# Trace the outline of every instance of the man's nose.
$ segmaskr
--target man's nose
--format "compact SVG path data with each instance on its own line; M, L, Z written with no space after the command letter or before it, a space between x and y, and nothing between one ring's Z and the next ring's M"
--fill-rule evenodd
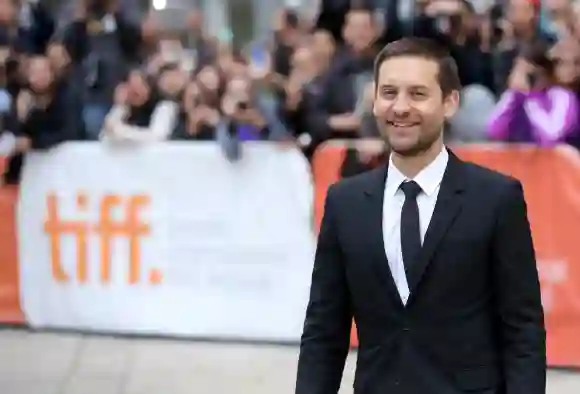
M398 95L395 99L392 108L392 109L394 113L403 115L409 113L410 109L410 104L408 98L404 95Z

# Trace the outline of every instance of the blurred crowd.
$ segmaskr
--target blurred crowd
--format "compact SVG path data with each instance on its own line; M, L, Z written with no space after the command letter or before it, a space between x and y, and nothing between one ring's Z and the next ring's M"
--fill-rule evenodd
M204 15L193 9L188 16L188 40L162 29L153 13L136 20L123 10L116 0L76 0L71 20L60 20L39 0L0 0L0 153L9 157L9 165L2 182L17 184L23 157L30 149L47 149L68 140L99 140L109 144L140 144L166 140L217 141L231 161L240 157L244 140L271 140L284 145L299 146L310 160L318 145L330 139L353 139L372 142L380 139L380 127L372 117L374 57L384 44L407 35L429 37L446 45L457 62L462 84L461 109L447 124L446 137L454 143L483 141L530 142L545 145L565 143L580 147L580 0L320 0L317 12L307 14L295 9L283 9L272 18L272 34L237 48L228 37L211 37L204 34ZM384 153L383 148L374 151L366 149L357 159L366 165Z

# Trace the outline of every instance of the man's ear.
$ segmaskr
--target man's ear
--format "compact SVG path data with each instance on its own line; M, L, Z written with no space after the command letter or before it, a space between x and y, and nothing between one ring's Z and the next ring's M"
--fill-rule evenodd
M444 99L444 115L446 119L450 119L454 116L458 109L460 104L460 96L459 91L453 89Z

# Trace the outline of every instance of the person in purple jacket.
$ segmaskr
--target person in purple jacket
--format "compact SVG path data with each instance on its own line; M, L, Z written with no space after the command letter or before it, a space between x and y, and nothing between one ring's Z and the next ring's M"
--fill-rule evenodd
M532 142L542 146L551 146L562 143L567 143L580 149L580 127L579 102L577 97L573 91L557 85L555 75L555 64L548 55L548 49L544 44L536 42L523 49L519 57L516 61L509 80L509 87L502 95L489 120L488 127L488 134L491 139L508 142Z

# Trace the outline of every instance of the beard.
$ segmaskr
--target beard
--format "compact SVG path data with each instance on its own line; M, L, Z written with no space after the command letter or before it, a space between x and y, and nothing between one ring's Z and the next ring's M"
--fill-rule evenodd
M441 136L441 127L427 129L420 124L416 126L420 128L419 136L416 142L410 145L409 144L401 145L393 141L389 137L390 133L388 129L394 127L384 123L379 125L379 128L381 132L381 137L391 151L403 157L411 157L418 156L428 151L437 143Z

